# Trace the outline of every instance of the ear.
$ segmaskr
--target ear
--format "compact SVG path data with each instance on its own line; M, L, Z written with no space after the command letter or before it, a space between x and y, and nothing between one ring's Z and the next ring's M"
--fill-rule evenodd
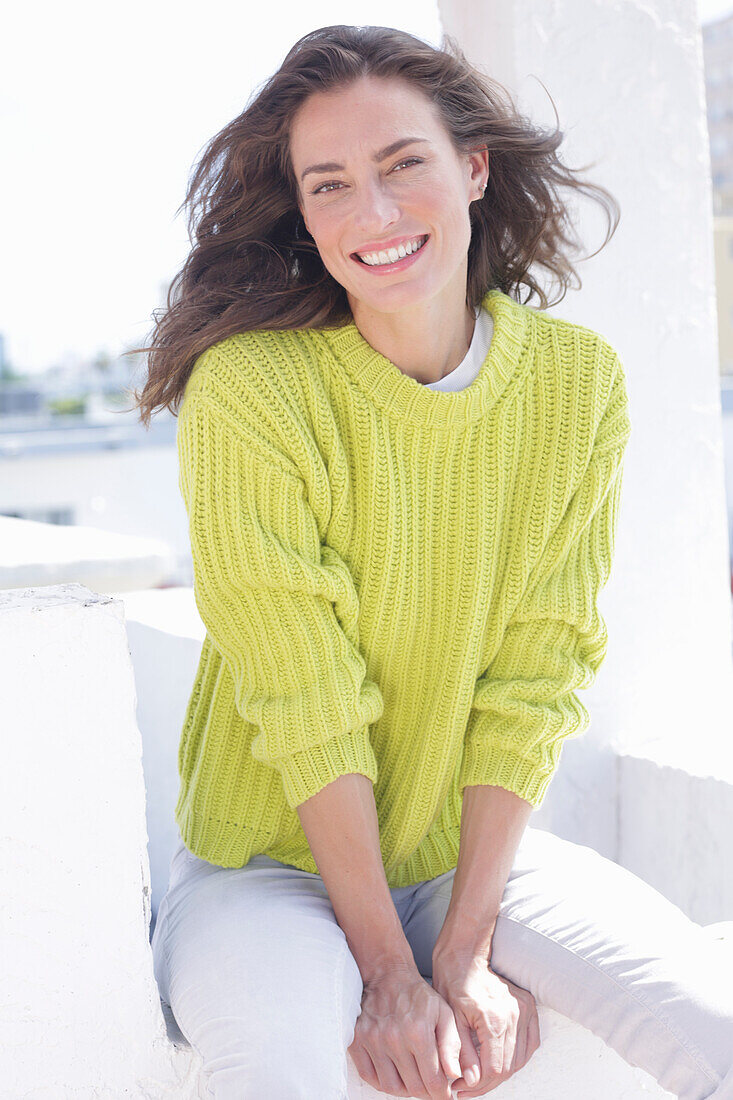
M485 146L470 153L468 158L469 166L470 180L471 184L477 188L479 193L476 197L481 198L483 194L483 188L487 185L489 174L489 152Z

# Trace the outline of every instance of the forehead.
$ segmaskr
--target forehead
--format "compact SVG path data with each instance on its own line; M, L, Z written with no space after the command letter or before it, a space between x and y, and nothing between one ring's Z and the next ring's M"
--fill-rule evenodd
M405 80L365 77L345 87L312 93L298 109L291 125L290 142L291 155L296 166L302 158L329 159L341 155L348 149L370 153L401 137L413 134L435 141L439 140L441 130L437 108L420 89Z

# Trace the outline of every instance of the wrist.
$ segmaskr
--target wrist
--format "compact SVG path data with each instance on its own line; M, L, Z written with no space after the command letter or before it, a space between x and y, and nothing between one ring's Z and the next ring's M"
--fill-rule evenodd
M349 947L364 982L371 981L394 971L406 971L417 970L410 945L388 892L390 907L382 912L376 903L366 923L363 912L359 912L351 922L341 924Z
M477 959L487 962L491 956L496 919L480 927L455 924L446 919L434 946L432 954L433 965L449 965L453 963L462 963L471 962Z
M409 975L414 975L418 973L417 966L410 950L408 955L403 952L395 954L387 954L370 957L362 962L356 961L364 984L376 982L386 977L401 973Z

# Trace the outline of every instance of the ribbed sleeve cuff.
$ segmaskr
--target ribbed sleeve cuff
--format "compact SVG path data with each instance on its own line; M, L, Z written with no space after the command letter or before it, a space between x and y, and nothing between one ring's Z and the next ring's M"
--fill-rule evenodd
M325 786L343 774L356 773L365 774L375 784L378 772L377 762L369 737L369 724L308 749L298 751L277 763L282 775L285 798L292 809L314 795Z
M497 746L487 746L475 744L470 741L466 744L460 774L459 785L462 793L464 786L475 785L495 785L512 791L532 804L535 809L541 806L557 767L540 769L534 763L515 751Z

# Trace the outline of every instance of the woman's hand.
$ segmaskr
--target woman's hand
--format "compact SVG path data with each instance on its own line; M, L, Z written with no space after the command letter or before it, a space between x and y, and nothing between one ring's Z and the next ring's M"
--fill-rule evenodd
M539 1025L536 1004L533 995L492 971L486 958L467 956L462 958L434 959L432 982L433 988L451 1008L461 1040L461 1061L464 1068L464 1078L454 1082L453 1087L459 1100L483 1096L522 1068L540 1045ZM480 1078L469 1085L465 1079L465 1069L474 1066L480 1073ZM472 1033L476 1034L480 1052L480 1058L473 1041Z
M414 1097L420 1100L451 1100L451 1082L463 1077L459 1057L461 1042L452 1010L415 968L394 970L364 982L361 1012L356 1021L354 1039L348 1050L362 1079L377 1090L399 1097Z

